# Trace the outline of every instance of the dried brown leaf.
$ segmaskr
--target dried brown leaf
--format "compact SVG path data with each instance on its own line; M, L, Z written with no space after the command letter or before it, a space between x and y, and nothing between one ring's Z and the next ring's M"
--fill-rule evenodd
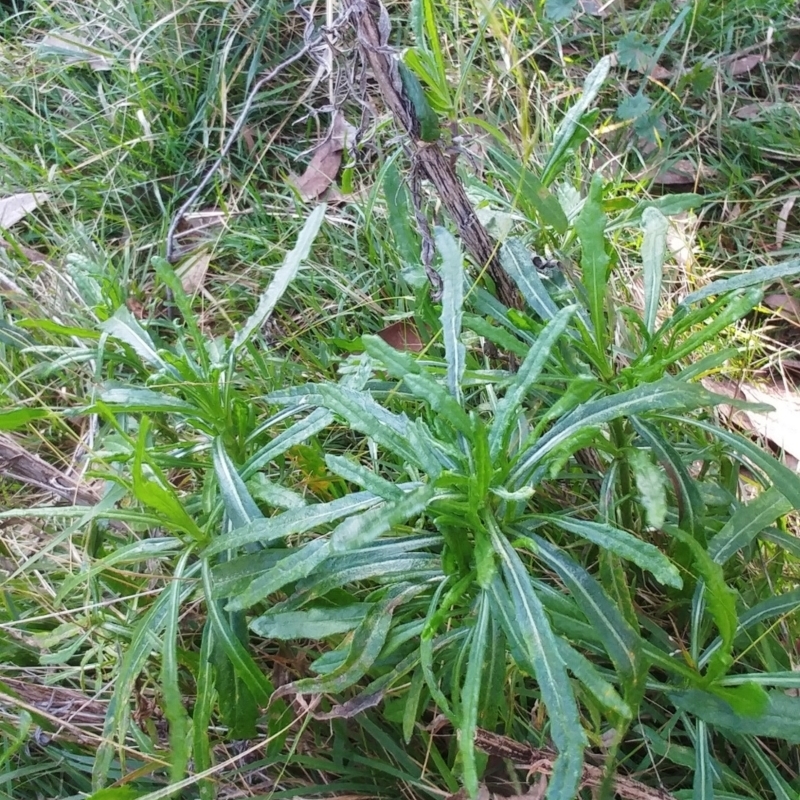
M785 237L788 219L795 204L797 196L790 196L784 203L778 215L778 219L776 223L776 229L775 244L776 248L781 248Z
M800 300L784 293L775 293L765 296L763 303L769 308L778 311L784 316L793 318L800 323Z
M208 269L212 259L211 253L207 250L201 250L194 253L181 264L176 271L184 291L189 295L194 294L199 291L203 287Z
M327 136L316 150L306 170L299 178L295 178L293 182L304 201L310 201L319 197L324 193L335 179L341 166L343 152L349 131L349 127L342 112L336 112Z
M747 74L760 64L765 60L763 54L751 54L737 58L730 62L730 69L731 75L736 76Z
M696 165L689 159L680 159L672 163L670 167L661 170L653 169L648 170L645 176L651 176L654 184L665 186L692 185L701 185L705 181L713 179L717 175L716 171L704 165Z
M8 229L24 218L28 214L48 199L48 195L44 193L34 193L27 192L23 193L17 193L4 198L0 198L0 229Z
M672 71L660 65L656 64L650 73L650 77L655 80L660 81L664 81L672 77Z
M377 334L389 345L400 351L419 352L423 350L424 346L417 328L413 323L406 320L402 320L392 324L385 328Z
M756 102L742 106L735 112L735 116L739 119L746 120L750 120L756 118L761 114L775 107L777 104L773 102Z

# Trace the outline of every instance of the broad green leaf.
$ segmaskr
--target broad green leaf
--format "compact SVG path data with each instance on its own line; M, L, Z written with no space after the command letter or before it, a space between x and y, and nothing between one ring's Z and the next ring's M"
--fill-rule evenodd
M296 639L322 639L353 630L360 624L372 606L368 603L354 603L340 607L319 607L298 611L270 612L251 621L250 628L255 634L266 639L276 639L284 641Z
M548 360L554 347L566 329L576 309L574 305L559 311L553 319L549 321L538 337L535 345L530 349L503 398L498 402L494 420L489 433L489 447L492 463L496 460L506 440L509 431L514 423L526 397Z
M374 471L343 456L325 455L325 462L331 472L356 485L384 500L396 500L403 496L403 492L398 486L383 478Z
M714 791L713 787L714 777L709 749L708 735L705 724L702 720L697 723L695 735L695 760L693 782L694 800L714 800Z
M478 601L477 617L470 644L469 657L465 679L461 691L461 705L458 732L458 746L463 766L464 783L469 797L478 797L478 777L475 754L475 739L484 675L484 664L487 646L487 634L489 625L490 609L489 599L486 593L482 591Z
M630 417L633 427L651 449L669 477L676 496L678 507L679 526L699 540L706 541L703 526L704 505L696 484L675 448L664 438L656 427L636 417Z
M307 504L303 495L271 481L262 473L256 473L247 484L248 494L255 500L259 500L271 506L287 510L302 507Z
M754 286L765 286L778 280L800 274L800 259L795 259L784 263L742 272L731 278L714 281L685 297L681 302L681 306L688 306L714 295L727 293L732 291Z
M736 552L747 545L762 531L776 520L792 511L794 507L776 488L773 487L764 491L749 503L738 508L722 528L709 543L708 553L716 563L723 564Z
M544 320L551 320L558 314L558 308L544 286L532 262L532 256L523 243L517 239L509 238L503 243L500 253L501 265L517 286L530 308Z
M739 622L735 632L736 637L742 632L768 619L775 617L792 615L800 609L800 588L772 597L759 603L740 615ZM717 638L712 642L701 656L697 663L700 668L704 667L710 659L723 645L722 638Z
M531 447L522 453L511 474L509 484L515 488L522 484L532 469L561 444L583 428L601 425L618 418L652 411L689 410L701 407L710 407L724 400L696 385L679 382L667 376L658 381L640 385L633 389L586 403L558 422Z
M353 516L340 523L331 535L330 541L332 554L363 548L390 531L394 527L423 512L434 496L434 486L426 485L409 492L402 497L365 512L359 516Z
M141 790L128 786L118 786L114 787L107 787L91 794L86 800L137 800L145 796L148 792L145 790Z
M682 588L682 581L677 568L657 547L625 531L608 524L595 522L559 515L533 515L532 520L541 520L553 524L625 559L650 572L660 583L678 588Z
M99 397L103 402L113 406L120 406L124 408L114 408L114 412L121 412L132 413L136 412L153 413L159 412L184 414L190 416L200 416L198 409L190 403L165 393L143 388L112 385L100 390Z
M611 56L604 56L585 78L582 93L579 99L569 110L553 135L553 143L546 163L542 173L542 183L549 185L552 181L563 156L570 147L583 117L594 102L608 75L612 64Z
M768 705L764 713L757 717L746 716L735 713L726 701L709 692L696 689L670 693L669 697L678 708L704 721L711 726L722 728L740 735L760 736L777 739L792 744L800 744L800 698L787 696L784 692L770 692Z
M627 720L632 719L632 713L630 707L620 696L611 683L605 679L591 662L561 638L557 642L560 654L567 668L577 680L581 682L599 703L606 709Z
M306 532L367 509L381 502L381 499L368 492L357 492L327 503L321 503L289 510L268 519L258 519L251 523L218 538L204 551L207 557L229 549L234 549L253 542L268 543L284 537Z
M709 664L706 675L710 679L716 679L722 676L730 666L730 658L738 622L736 607L736 593L726 584L722 567L713 561L706 550L689 534L682 530L673 526L665 526L665 531L678 540L690 551L698 576L702 578L705 585L704 597L722 639L722 649Z
M617 42L617 53L618 63L622 66L642 73L646 71L655 54L655 49L647 40L643 34L637 31L632 31L623 35Z
M8 431L15 430L35 420L45 418L51 414L48 410L40 408L24 408L8 411L0 411L0 431Z
M514 549L495 525L489 525L493 544L501 562L504 580L514 604L515 612L511 621L505 620L514 627L506 631L506 636L518 642L525 658L524 668L532 672L539 685L543 701L550 715L551 737L559 753L554 765L547 796L549 800L574 800L582 773L583 757L586 740L580 721L577 705L555 637L543 607L533 590L529 575Z
M559 234L564 234L568 227L568 221L558 200L536 176L516 159L497 149L491 149L490 154L491 159L498 167L498 173L506 187L527 217L532 221L538 217L545 225L550 226Z
M361 339L365 352L385 367L389 374L398 379L402 379L409 374L419 374L423 371L416 358L409 353L393 347L379 336L368 334L363 334Z
M319 538L296 548L265 574L253 580L243 592L232 597L226 605L226 612L246 610L288 584L307 576L326 560L331 550L328 538Z
M558 22L570 18L578 3L578 0L546 0L544 8L546 17L554 22Z
M434 232L437 248L442 256L441 273L443 285L441 322L447 369L447 385L452 397L461 404L461 383L465 367L465 348L460 339L462 324L464 297L464 284L465 278L462 253L453 236L445 229L437 226Z
M643 267L644 299L645 304L644 315L644 322L647 330L651 335L655 330L657 313L660 301L664 263L666 255L666 242L669 223L666 217L657 209L653 207L649 207L644 210L642 217L643 237L641 253Z
M192 554L190 547L179 560L167 590L169 600L162 652L162 663L159 680L164 699L165 715L169 725L170 763L170 781L174 783L180 781L185 775L189 759L190 731L191 727L189 715L183 703L183 692L180 686L177 647L180 634L179 625L181 606L181 581L184 577L187 562Z
M707 688L710 692L726 701L735 713L743 716L754 717L761 716L766 710L769 704L769 695L758 682L749 681L733 686L722 686L718 683L710 684Z
M264 517L249 494L244 482L227 454L221 436L214 439L212 451L214 468L227 515L232 527L237 529Z
M125 305L119 307L112 317L100 324L100 328L110 336L130 346L141 359L148 364L169 373L175 378L179 377L177 371L166 362L157 351L155 344L150 336L127 308Z
M605 302L610 260L606 252L605 232L607 218L603 210L603 189L604 183L602 175L598 172L593 177L590 185L589 194L575 223L575 230L581 243L581 268L583 284L587 293L590 313L598 347L603 348L607 337L605 314Z
M307 258L324 219L327 206L321 204L316 207L308 217L299 234L295 246L285 257L283 263L274 276L268 288L262 295L256 310L234 337L231 352L236 352L260 329L270 316L279 301Z

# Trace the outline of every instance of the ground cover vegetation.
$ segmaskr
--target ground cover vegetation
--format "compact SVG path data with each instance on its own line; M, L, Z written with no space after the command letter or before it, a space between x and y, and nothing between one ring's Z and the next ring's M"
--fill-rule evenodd
M797 798L800 774L798 464L793 378L797 376L800 16L783 0L597 1L323 4L136 0L120 4L16 1L0 11L0 564L0 795L16 798L449 797Z

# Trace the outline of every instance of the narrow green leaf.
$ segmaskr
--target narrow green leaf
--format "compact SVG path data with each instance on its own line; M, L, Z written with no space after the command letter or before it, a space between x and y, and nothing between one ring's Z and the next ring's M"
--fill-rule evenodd
M227 454L221 437L215 437L212 449L213 465L228 518L233 528L237 529L264 517L251 497L241 477Z
M777 280L796 275L800 272L800 258L779 264L742 272L731 278L714 281L686 296L681 302L681 306L688 306L714 295L727 293L732 291L754 286L765 286Z
M558 308L544 286L532 262L532 256L524 244L519 239L509 238L503 243L500 254L501 265L517 286L530 308L544 320L551 320L558 314Z
M456 399L430 377L423 374L418 375L410 374L405 376L403 383L415 396L425 401L441 418L466 437L471 439L472 431L472 424L467 414Z
M532 469L561 444L583 429L604 424L618 418L653 411L686 410L712 406L724 400L694 384L685 384L667 376L656 382L642 384L633 389L592 401L581 406L558 422L530 448L522 453L510 476L509 485L515 488L523 483Z
M653 207L649 207L644 210L642 217L643 237L641 253L643 266L644 298L645 303L644 316L644 322L647 330L651 335L655 330L657 313L660 301L664 263L666 255L666 242L669 223L667 219L660 211Z
M436 226L434 233L437 247L442 257L441 272L443 284L441 323L447 368L447 386L452 396L461 403L461 383L465 367L465 348L460 339L462 324L464 297L464 276L463 258L460 248L452 235L446 229Z
M800 607L800 588L769 598L754 606L741 614L735 633L736 637L742 632L766 620L776 617L793 615ZM699 667L704 667L710 659L723 645L722 639L717 637L707 648L698 661Z
M177 642L180 634L179 625L181 598L181 583L188 559L193 555L190 547L179 560L168 588L169 601L166 618L160 677L160 683L164 698L165 714L169 727L170 761L170 781L174 783L180 781L185 775L189 759L190 727L190 719L187 711L183 704L183 693L179 681L177 654Z
M598 346L603 350L608 335L605 317L605 302L610 260L606 252L604 234L607 222L602 200L604 182L601 173L595 173L590 184L589 194L575 223L575 231L581 243L581 267L583 283L587 293L590 313Z
M129 413L139 412L150 413L178 413L190 416L200 416L198 409L191 404L165 393L143 388L112 385L100 390L99 397L103 402L118 407L113 410L118 413L122 412Z
M514 335L483 318L473 315L464 315L464 326L481 337L496 345L503 351L514 354L521 358L527 356L530 347Z
M792 511L794 507L776 488L772 487L764 491L753 500L737 509L724 526L709 543L708 552L711 558L718 564L723 564L739 550L746 546L762 531L776 520Z
M285 257L282 266L278 269L266 291L262 294L257 309L236 334L233 341L231 351L233 353L241 348L257 332L270 316L279 301L307 258L324 219L327 206L321 204L316 207L308 217L299 234L295 246Z
M712 680L719 678L726 672L730 665L730 657L738 623L735 592L726 584L723 571L720 565L714 562L704 548L689 534L673 526L665 526L665 531L678 540L690 551L698 576L702 578L705 586L705 598L722 640L722 650L716 653L707 670L707 677Z
M130 346L143 361L178 378L177 370L167 364L157 351L155 344L150 336L124 304L118 308L114 315L99 326L105 332L110 336Z
M325 462L331 472L377 496L385 500L396 500L403 496L403 492L398 486L383 478L370 469L347 458L341 456L325 455Z
M419 715L418 711L425 683L424 675L421 667L417 667L413 672L408 690L406 694L406 700L403 717L403 736L406 746L410 743Z
M230 660L237 674L252 692L253 698L259 706L267 706L273 691L272 685L231 629L226 619L219 602L210 600L206 605L209 619L213 627L215 639L220 645ZM209 559L202 559L202 579L204 595L208 598L213 597L213 587Z
M764 713L757 717L745 716L735 713L727 701L711 693L697 689L669 693L669 697L678 708L702 720L710 725L728 730L740 735L761 736L777 739L795 745L800 744L800 698L787 696L784 692L770 692L768 705Z
M516 610L512 629L505 633L521 644L525 660L524 669L531 670L539 685L543 701L550 715L552 739L559 752L553 770L547 796L551 800L574 800L582 774L583 756L586 740L580 721L577 705L555 637L543 607L533 590L528 573L513 548L495 525L489 525L493 544L502 565L503 576Z
M403 259L408 264L413 264L419 261L419 243L418 238L410 222L413 218L409 209L408 194L405 183L402 179L394 161L391 161L384 170L383 190L387 206L389 228L396 242L398 251Z
M201 773L211 768L213 761L212 749L209 734L216 696L211 659L213 648L213 629L210 622L206 621L203 629L196 686L196 700L192 714L193 758L195 773ZM198 784L200 800L215 800L216 794L214 782L208 779L201 779Z
M38 419L42 419L51 415L48 410L40 408L24 408L8 411L0 411L0 431L8 431L15 430L24 426L30 422Z
M475 753L475 740L482 687L489 621L489 597L482 591L478 601L477 617L470 645L469 658L466 675L461 692L461 710L458 731L458 746L463 766L464 783L469 797L476 798L478 793L478 777Z
M601 705L606 709L627 720L633 719L630 707L619 695L613 685L606 680L592 663L563 639L558 639L557 642L560 654L567 668L577 680L581 682Z
M633 427L651 449L670 479L678 505L679 526L700 541L705 541L703 518L705 511L703 501L696 484L675 448L664 438L655 426L636 417L630 417Z
M549 321L538 337L536 343L529 351L503 398L498 402L495 417L489 433L489 445L492 461L496 460L517 417L525 399L551 355L552 350L566 329L574 314L577 306L569 306L559 311L553 319Z
M698 721L696 729L695 742L695 764L693 782L694 800L713 800L714 796L713 783L714 776L711 762L706 724L702 721Z
M682 580L676 566L655 546L625 531L608 524L595 522L559 515L534 515L531 519L545 521L555 525L623 558L650 572L660 583L682 589Z
M246 610L288 584L307 576L326 560L331 550L329 539L319 538L294 550L265 574L253 580L243 592L232 597L226 606L226 612Z
M234 549L253 542L265 544L287 536L306 532L367 509L381 502L381 499L368 492L357 492L327 503L321 503L289 510L268 519L259 519L239 529L234 530L217 538L205 551L205 556L211 556L229 549Z
M283 641L298 639L323 639L352 630L362 622L372 605L367 603L354 603L341 607L318 607L300 611L270 612L251 621L250 628L254 633L266 639L277 639Z
M358 516L352 516L340 524L331 534L331 552L336 553L363 548L390 531L396 526L422 513L434 496L434 488L430 485L426 485L409 492L397 500L387 502L379 507L369 510Z
M604 56L585 78L582 93L577 102L570 108L554 133L550 152L542 173L542 183L549 186L554 178L562 158L570 147L583 117L594 102L608 76L612 63L612 57Z
M491 149L490 158L498 167L498 174L506 187L527 217L532 221L539 218L544 225L551 226L559 234L564 234L568 227L568 221L558 200L536 176L516 159L497 149Z
M536 544L536 556L554 570L569 589L572 597L591 625L599 634L605 648L618 673L625 683L632 684L640 670L641 638L622 615L600 586L589 573L561 551L531 532L523 533Z

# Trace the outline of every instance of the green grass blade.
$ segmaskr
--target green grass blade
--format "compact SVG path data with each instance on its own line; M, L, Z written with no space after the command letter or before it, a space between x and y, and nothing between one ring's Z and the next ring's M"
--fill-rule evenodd
M189 715L183 703L183 693L180 686L177 653L177 644L179 636L179 623L181 604L181 583L188 559L193 554L189 548L179 560L167 592L169 598L167 610L162 652L162 663L160 675L160 682L164 700L165 716L169 726L169 739L171 760L170 771L170 781L174 783L180 781L185 775L189 759L190 730L191 726Z
M644 322L647 330L651 335L655 331L657 313L660 301L663 275L663 266L666 255L666 242L669 223L666 217L656 209L651 207L645 209L642 216L643 238L641 253L643 268L644 296L645 307L644 312Z
M695 736L695 760L693 782L693 800L713 800L714 796L713 780L714 776L709 750L708 733L704 722L698 720Z
M153 340L128 309L124 306L120 306L111 318L100 324L100 328L110 336L130 346L139 357L146 363L179 379L177 371L166 362L159 354Z
M282 265L275 274L267 290L262 294L257 309L235 336L232 345L232 354L240 349L264 324L307 258L324 219L327 206L321 204L316 207L308 217L298 236L295 246L286 256Z
M581 96L575 104L571 107L554 133L550 152L542 172L541 182L547 186L551 184L566 152L570 147L583 116L594 102L608 76L612 63L612 57L604 56L585 78Z
M497 458L505 442L509 432L531 387L538 378L549 358L554 347L566 329L576 309L574 305L559 311L553 319L549 321L538 337L536 343L529 351L503 398L498 402L495 417L489 433L489 448L492 461Z
M213 628L207 620L203 630L196 684L196 699L192 716L193 753L194 773L201 773L211 768L213 761L213 754L209 734L216 696L211 659L213 648ZM198 782L198 790L201 800L216 800L216 789L213 781L205 779Z
M442 258L441 273L443 284L441 323L447 368L447 386L452 396L461 404L461 383L465 367L465 348L460 339L462 323L465 278L462 253L453 236L444 228L436 227L434 232L437 246Z
M112 406L115 413L154 413L158 412L182 414L191 417L197 417L202 416L195 406L171 395L143 388L111 385L102 389L99 394L99 399Z
M589 309L598 349L604 352L608 334L605 314L606 291L609 275L610 259L606 252L605 231L607 219L603 209L602 195L604 183L602 174L598 173L593 176L590 186L589 194L575 223L575 230L581 243L581 268L583 284L588 297Z
M546 521L591 542L601 548L614 553L648 571L661 583L676 588L682 588L683 583L677 568L657 547L625 531L608 524L594 522L557 515L534 515L533 519Z

